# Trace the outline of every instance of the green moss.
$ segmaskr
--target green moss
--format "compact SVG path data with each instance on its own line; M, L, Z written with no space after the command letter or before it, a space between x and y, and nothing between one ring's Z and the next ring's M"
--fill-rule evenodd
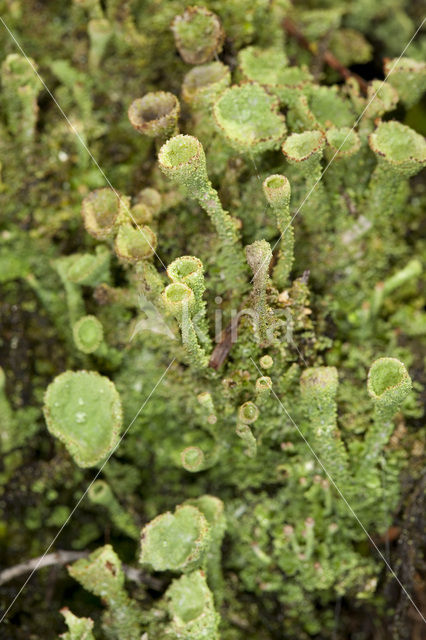
M337 485L379 548L394 525L401 527L400 544L390 545L392 567L402 562L410 575L421 573L421 558L405 549L420 549L421 513L418 489L422 471L421 378L425 323L420 257L425 249L421 231L426 198L421 176L409 181L425 164L423 128L424 55L420 33L386 80L373 79L359 86L356 77L345 80L329 63L328 49L349 66L371 57L368 68L355 67L360 76L379 69L385 55L385 76L419 24L409 0L319 3L257 0L249 4L209 0L203 7L187 9L184 0L87 0L7 1L7 23L69 119L71 129L3 28L0 113L1 285L1 408L0 530L5 568L42 555L62 525L61 549L92 552L69 571L55 567L55 590L51 590L51 572L37 571L7 616L8 632L36 639L59 635L65 627L56 612L66 603L67 638L219 638L223 640L362 636L372 626L410 635L412 622L401 607L395 617L381 558L370 553L365 536L332 481ZM306 49L292 34L289 19L310 42ZM18 581L4 585L5 609ZM143 568L136 566L141 527ZM79 134L105 175L96 167L75 132ZM47 432L41 408L46 387ZM90 466L102 467L102 478L95 479ZM123 414L127 437L119 441Z

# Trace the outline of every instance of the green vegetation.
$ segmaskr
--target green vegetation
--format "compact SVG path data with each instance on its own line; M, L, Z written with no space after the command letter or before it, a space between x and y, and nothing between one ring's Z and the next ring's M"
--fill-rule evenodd
M426 145L426 39L421 30L399 58L422 19L416 2L371 0L254 0L250 3L213 0L189 8L183 0L52 0L0 0L2 60L0 66L0 323L0 563L0 636L13 640L61 637L67 640L368 640L421 638L421 590L424 586L424 378L426 323L423 273ZM49 556L58 549L70 559L66 566Z

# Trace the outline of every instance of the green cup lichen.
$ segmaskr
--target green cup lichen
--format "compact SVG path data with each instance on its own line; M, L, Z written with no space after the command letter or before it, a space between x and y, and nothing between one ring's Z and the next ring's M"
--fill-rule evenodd
M261 153L269 149L277 148L286 134L285 117L278 112L278 100L266 92L259 83L244 83L244 84L232 86L224 91L214 105L213 113L218 129L230 146L240 154Z
M408 394L412 386L411 380L404 364L395 358L384 357L379 359L374 362L370 369L368 377L368 391L377 407L388 408L394 411L397 409Z
M197 66L192 69L185 75L182 85L182 98L187 104L196 109L203 109L208 108L214 103L217 98L231 83L231 75L229 67L218 61Z
M181 452L181 460L183 468L190 472L198 472L204 468L205 460L205 456L203 452L200 448L195 446L190 446L192 447L188 447Z
M135 602L128 597L124 584L125 578L120 559L110 545L106 545L91 553L89 557L78 560L68 567L69 574L87 590L102 599L107 608L103 615L103 628L119 640L141 640L141 614Z
M175 571L187 573L202 565L204 556L210 539L208 522L204 516L196 507L189 505L184 505L176 508L174 514L169 512L159 515L142 529L140 562L144 565L149 565L156 571Z
M64 618L68 628L68 632L60 635L61 640L95 640L92 630L95 622L89 618L80 618L75 615L66 607L60 611Z
M94 70L98 69L106 52L107 47L113 36L113 29L111 24L106 18L92 18L87 24L87 32L90 40L89 63L90 68Z
M140 133L147 136L164 140L178 133L178 122L180 111L180 105L178 99L170 92L159 91L148 93L141 98L134 100L130 106L128 111L128 115L131 125Z
M170 139L162 146L158 155L159 166L166 175L185 188L188 194L197 199L200 205L208 214L214 226L222 246L225 267L228 277L241 279L244 269L240 242L235 221L223 207L216 191L212 186L207 174L205 153L202 145L197 138L187 135L179 135Z
M103 460L117 445L122 424L122 411L120 397L113 383L107 378L93 371L67 371L55 378L46 390L43 410L48 430L63 443L77 464L81 467L93 467Z
M367 213L375 224L383 227L388 219L403 209L407 195L406 188L408 179L419 172L426 164L426 143L423 137L409 127L396 121L393 120L379 123L375 130L369 135L369 145L376 157L377 163L369 182L366 203Z
M393 86L397 91L400 99L407 108L409 108L418 103L423 94L426 90L426 62L423 60L416 60L404 57L393 59L385 58L384 65L384 72L389 84Z
M213 597L207 585L205 576L202 571L195 571L191 574L182 576L178 579L173 581L165 594L169 602L168 606L172 619L171 628L176 638L185 638L189 640L200 640L204 639L219 640L219 617L215 610Z
M125 224L120 226L115 239L115 252L119 258L128 263L137 263L151 257L155 252L157 244L157 239L155 234L149 226L145 225L141 227L135 228L129 224Z
M53 612L68 603L66 640L240 639L363 637L383 633L402 638L416 631L409 578L406 593L399 594L382 562L383 556L396 569L404 564L405 577L421 575L421 493L423 442L421 377L425 330L421 237L425 192L420 175L409 180L424 164L424 42L419 32L407 50L411 59L397 58L416 30L416 10L407 0L342 2L255 0L251 3L214 1L188 10L181 1L74 0L70 3L8 0L2 39L0 119L1 274L0 411L1 418L0 541L5 543L3 581L5 630L36 638L58 637L62 620ZM42 565L68 557L84 559L70 570L81 584L73 583L60 563L47 573ZM50 430L66 447L44 430L39 400L47 386L45 411ZM139 524L145 525L142 552L147 562L137 568ZM62 551L43 556L59 528ZM21 579L29 584L15 601L6 601ZM119 389L128 428L122 441ZM384 55L386 80L373 79ZM17 569L36 568L4 585ZM370 552L366 531L383 555ZM107 340L94 349L102 326ZM11 53L21 46L33 59ZM46 81L44 89L33 70L38 68ZM81 371L90 364L102 374Z
M238 58L239 68L245 80L252 82L256 82L265 87L269 87L274 88L275 86L285 84L286 77L285 73L288 63L288 57L282 49L267 48L267 49L251 46L243 49L239 52Z
M221 51L224 39L224 32L219 17L204 7L190 6L185 9L183 14L175 17L171 26L175 40L176 46L183 60L189 64L202 64L208 62Z
M280 247L277 261L273 271L273 281L279 288L283 288L287 284L293 263L294 259L294 234L292 223L290 210L291 188L288 180L284 175L274 174L265 179L262 186L266 199L273 210L275 215L277 227L280 234Z
M83 201L81 211L86 231L95 238L101 240L111 237L114 231L114 227L120 213L120 200L116 193L110 188L98 189L90 193Z
M95 352L101 344L103 339L103 327L99 320L94 315L87 315L79 319L73 326L73 333L74 341L78 349L84 353L89 354Z

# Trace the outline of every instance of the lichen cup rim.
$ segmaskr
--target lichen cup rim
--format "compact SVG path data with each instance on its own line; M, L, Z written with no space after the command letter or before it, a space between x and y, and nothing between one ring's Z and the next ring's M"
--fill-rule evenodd
M128 117L130 122L135 129L147 135L157 135L157 129L166 128L178 120L180 112L180 104L178 98L173 93L165 91L159 91L155 92L149 92L140 98L135 99L128 108Z
M310 130L299 133L294 133L287 137L287 138L282 145L282 151L289 161L297 162L301 162L309 158L322 151L325 146L325 136L323 132L319 130ZM305 140L312 140L312 146L307 150L303 148L303 153L295 153L295 148L293 147L293 143L297 143L306 144ZM289 150L288 145L291 145L293 148Z
M255 45L250 45L240 50L238 56L238 65L240 70L246 81L251 82L256 82L266 87L285 86L279 82L266 82L261 79L250 74L248 67L250 65L250 61L254 59L268 58L268 55L274 54L278 56L282 56L282 64L284 69L288 69L288 58L284 51L278 48L272 46L264 49Z
M325 134L327 144L330 149L335 155L336 158L343 158L352 156L359 151L361 143L359 135L354 130L349 127L330 127ZM333 136L338 136L340 135L346 136L341 144L338 143L341 141L333 140ZM352 145L347 149L343 149L347 142L352 139Z
M290 190L290 183L288 179L285 175L279 174L271 174L263 181L263 185L264 189L271 192L271 193L276 192L281 192L284 190Z
M188 71L184 77L183 82L183 87L192 91L202 90L208 87L219 83L230 74L230 70L228 66L219 61L213 61L195 67ZM216 70L221 73L215 74Z
M324 392L334 394L336 393L338 386L338 371L336 367L332 366L318 366L316 367L309 367L302 372L300 379L301 391L308 393L313 391L316 392Z
M395 392L401 391L403 395L406 395L411 387L411 380L406 367L401 361L396 358L390 357L383 357L374 361L369 370L367 381L367 388L371 397L376 400L391 400ZM382 371L386 375L377 377Z
M238 416L241 421L246 424L250 424L256 421L260 414L258 407L251 401L247 401L240 406L238 410ZM246 413L247 409L249 412L248 414Z
M180 55L184 61L189 64L203 64L208 62L213 58L215 53L220 53L223 46L225 35L221 21L218 15L206 7L193 5L185 8L182 14L175 15L171 25L176 47ZM207 47L206 45L198 52L194 52L187 48L187 43L184 42L179 31L180 23L188 24L191 17L199 17L202 15L211 19L211 26L209 35L214 37Z
M150 565L156 570L181 570L190 566L201 558L204 551L204 543L206 543L209 530L209 526L207 520L204 515L197 507L187 504L183 504L176 507L173 513L170 510L160 514L144 526L141 532L141 551L139 559L139 563ZM155 542L152 535L159 524L166 528L173 528L173 524L184 516L184 512L191 514L192 523L196 525L197 531L197 536L192 540L186 542L191 542L191 547L186 556L173 563L164 559L160 554L156 553Z
M190 304L193 300L194 295L192 289L183 282L173 282L164 289L163 294L164 299L169 303L174 305L178 305L182 304L186 301ZM179 290L182 293L179 296Z
M182 450L180 455L181 459L182 466L188 471L196 471L201 468L205 461L205 456L201 448L197 446L189 446ZM196 454L192 461L187 459L188 454Z
M155 254L157 243L157 238L155 234L148 225L139 226L135 228L130 223L121 225L116 236L114 244L114 248L117 256L126 262L133 264L149 258ZM128 237L127 242L129 242L129 236L133 236L134 240L140 239L140 248L142 248L142 243L146 244L147 250L142 253L133 252L126 246L126 233Z
M370 134L368 139L371 150L391 165L402 168L408 165L422 165L426 164L426 142L424 138L410 127L395 120L389 120L387 121L380 121L375 130ZM400 155L402 148L400 144L399 148L391 149L392 142L391 138L389 147L381 138L383 132L392 128L405 136L410 136L410 140L404 140L405 152L402 158L395 157L395 151ZM412 148L418 146L421 152L419 157L414 156L409 153L409 149L414 149Z
M73 332L74 340L78 348L83 352L89 354L95 352L102 342L104 334L104 330L102 324L97 317L92 314L88 314L83 316L77 320L73 327ZM92 336L92 346L89 347L88 345L84 343L84 337L80 333L86 324L92 325L94 330Z
M202 144L196 137L185 134L180 134L170 138L161 148L158 155L159 162L165 169L176 170L193 167L197 165L199 160L204 152ZM173 163L173 154L178 158L177 152L181 153L182 149L184 152L183 157L179 160ZM179 148L175 147L179 144Z
M221 132L230 145L239 150L266 150L275 146L282 140L287 131L284 115L279 112L279 100L275 95L268 93L260 83L251 81L245 81L238 84L235 84L225 89L215 102L213 106L213 115L216 126ZM269 116L275 119L276 132L266 133L262 135L255 131L255 127L252 126L253 135L248 138L247 131L238 134L236 129L232 132L231 124L243 125L240 111L236 118L226 116L223 112L223 107L226 102L232 107L234 101L230 98L233 94L246 92L251 90L258 93L258 99L266 100L264 106L268 103ZM256 105L258 109L260 105ZM229 122L228 126L225 125Z
M167 266L167 274L171 280L176 280L181 281L197 273L202 274L204 270L203 264L201 260L195 256L186 255L177 258ZM183 262L183 270L181 267ZM187 266L188 270L184 268Z
M123 414L120 396L113 382L108 378L100 374L96 371L90 371L84 369L76 371L69 370L57 375L48 386L44 395L44 400L43 411L47 427L50 433L56 437L65 445L70 454L78 465L83 468L95 466L99 462L103 460L111 451L118 441L120 431L122 426ZM111 419L110 438L103 448L99 450L98 454L95 459L83 454L81 442L77 440L75 436L71 436L69 433L65 434L63 428L59 427L53 415L51 396L57 390L58 386L77 376L85 376L101 380L103 385L111 392L111 396L110 415ZM87 388L92 388L89 384Z
M81 212L85 228L88 233L98 239L107 239L111 234L120 212L120 195L109 187L102 187L91 191L82 201ZM103 212L97 213L94 208L96 204L107 207L107 202L108 198L115 206L115 210L110 212ZM102 224L101 217L103 213L108 213L106 222ZM105 203L101 202L105 199Z

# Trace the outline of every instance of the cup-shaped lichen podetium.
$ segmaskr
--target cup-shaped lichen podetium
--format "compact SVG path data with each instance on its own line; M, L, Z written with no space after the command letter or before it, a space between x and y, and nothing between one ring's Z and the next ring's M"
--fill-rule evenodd
M253 402L249 401L239 407L238 412L238 420L245 424L250 424L254 422L258 419L259 415L259 410Z
M424 138L409 127L398 122L393 120L385 122L380 122L376 129L369 137L369 143L370 147L377 157L378 163L386 166L390 173L396 176L408 178L419 172L426 164L426 143Z
M267 376L258 377L255 384L255 391L256 401L258 405L263 405L267 401L270 396L273 386L271 378Z
M60 611L64 618L69 631L61 635L62 640L72 640L75 638L84 638L84 640L95 640L92 631L94 624L93 620L89 618L83 617L80 618L75 615L66 607L63 607Z
M271 207L280 211L287 208L289 206L291 194L291 189L289 181L284 175L278 174L273 174L266 178L263 183L263 190L266 198ZM282 227L285 220L277 220L279 227Z
M372 476L374 467L382 451L389 440L394 429L393 416L411 389L411 379L403 363L396 358L384 357L374 361L369 371L367 383L367 389L374 402L374 423L369 426L364 443L364 450L359 462L358 475L361 483L365 482L366 475Z
M118 443L122 422L122 411L120 397L113 383L107 378L95 372L82 370L76 372L68 371L59 375L48 387L45 394L43 410L48 430L61 441L79 466L84 468L94 466L103 460Z
M176 282L167 286L162 295L165 304L170 313L180 320L187 310L189 317L192 313L195 305L195 297L191 288L184 283Z
M103 339L103 328L101 323L94 315L86 315L79 319L73 326L73 335L74 341L78 349L84 353L89 354L95 352L101 344Z
M166 593L166 598L169 602L168 608L172 619L171 626L174 636L178 638L218 640L219 636L218 627L220 619L214 608L213 596L208 586L204 572L200 571L195 571L173 581Z
M259 409L253 402L249 401L239 407L237 416L236 433L241 439L247 447L245 451L250 458L256 456L257 446L256 440L249 426L257 420L259 416Z
M100 505L108 511L109 516L116 528L128 536L138 541L140 532L131 516L121 505L116 498L108 484L102 480L97 480L89 486L88 493L89 500L94 504Z
M307 87L305 95L301 94L294 103L293 111L289 116L289 122L296 131L308 128L324 130L332 126L339 127L352 126L355 120L355 115L352 109L350 102L343 97L339 92L336 86L329 87L312 85Z
M208 108L225 89L230 85L231 79L231 75L229 67L218 61L198 66L193 68L185 75L182 86L182 99L188 104L197 109Z
M300 386L302 397L314 430L323 426L334 425L336 421L337 409L335 399L338 387L338 375L336 367L315 367L307 368L302 374L300 380Z
M205 290L204 270L203 263L196 256L181 256L173 261L167 268L167 274L172 282L180 282L186 284L193 290L197 304L200 307L202 301L202 297Z
M240 85L235 85L225 90L215 103L213 109L213 113L217 127L230 146L240 153L260 153L277 147L286 134L285 117L278 112L278 99L266 92L260 84L254 83L245 83Z
M135 203L132 208L131 213L131 219L136 225L149 224L160 212L162 204L162 200L161 196L157 190L149 187L141 190L137 195L135 199Z
M283 74L288 64L288 58L282 49L278 48L268 48L264 49L259 47L250 46L241 50L238 55L239 68L245 80L258 83L265 87L274 87L283 83Z
M396 358L384 357L376 360L372 365L369 371L367 385L368 392L379 409L389 409L393 412L396 411L410 391L412 386L411 379L404 364Z
M180 112L180 105L176 96L168 92L161 91L157 92L151 92L140 98L133 101L128 110L128 115L130 122L134 128L142 134L155 138L166 139L174 135L178 132L178 120Z
M209 527L206 519L198 508L188 505L176 507L174 514L167 512L158 516L144 527L141 534L141 548L140 563L151 566L153 570L158 571L168 570L186 572L191 571L202 566L204 556L210 540Z
M208 188L209 182L206 169L206 162L204 150L201 143L197 138L187 135L178 135L167 141L161 148L158 155L159 165L163 172L170 178L188 188L194 190L197 198L198 193Z
M290 206L291 190L290 183L284 175L274 174L265 179L263 183L263 190L266 198L273 210L275 215L277 227L281 235L278 259L273 272L273 280L280 289L286 285L294 259L294 234L291 222Z
M386 229L387 221L392 215L396 215L403 209L407 195L407 180L421 170L426 164L426 143L423 137L410 128L396 121L380 122L374 132L369 135L369 146L376 156L377 162L369 183L366 200L366 212L373 221L383 229Z
M206 304L203 298L204 293L206 288L205 283L203 262L194 256L183 256L174 260L167 268L167 274L173 283L183 283L190 287L194 293L195 301L193 312L197 317L198 328L201 330L205 337L203 342L211 346L208 334L208 328L205 316Z
M282 145L282 149L283 153L290 164L299 165L307 179L312 172L316 173L319 167L325 145L325 135L319 131L306 131L300 134L296 133L289 136Z
M190 287L178 281L167 286L161 295L166 308L176 319L181 330L182 342L187 352L190 364L196 369L201 369L206 367L208 363L208 359L204 350L200 345L198 339L191 316L192 316L197 307L194 293ZM202 332L204 327L201 327Z
M111 236L114 231L114 227L120 212L120 200L116 193L110 188L103 188L92 191L89 195L84 198L81 211L85 228L87 232L98 240L102 240Z
M118 257L124 261L130 263L136 263L151 257L155 252L157 244L157 239L155 233L147 225L136 228L129 224L125 224L120 227L115 240L115 251Z
M295 133L288 137L282 146L282 150L288 162L297 167L299 176L305 183L306 195L298 205L298 210L303 204L304 217L308 227L311 231L318 232L324 230L329 214L329 205L327 195L320 180L322 172L321 161L325 145L325 136L321 131L315 130L301 133Z
M400 99L407 108L409 108L417 103L426 89L426 62L403 57L398 59L385 59L384 64L384 72L388 82L397 90Z
M75 284L90 286L94 287L100 283L109 281L110 275L110 269L111 253L109 249L103 245L98 245L95 249L95 254L83 253L85 254L73 254L73 258L66 267L66 279Z
M141 614L135 602L128 597L124 584L125 578L120 559L109 544L97 549L87 558L81 558L68 567L68 573L88 591L101 598L108 609L103 618L104 622L103 627L108 629L112 637L118 640L139 640L141 636Z
M101 18L95 18L88 21L87 30L90 42L89 57L89 67L93 70L97 69L105 53L107 46L113 35L114 29L111 23L107 19Z
M26 149L28 144L33 140L39 108L37 102L37 96L42 87L37 71L37 64L31 58L13 53L5 58L1 65L2 105L7 121L9 132L15 137L15 147Z
M358 135L354 130L347 127L336 128L335 126L327 130L326 135L327 146L325 150L325 154L328 160L341 160L353 156L360 148L360 139Z
M190 472L197 472L203 469L205 464L205 456L202 450L197 446L191 446L185 448L181 453L181 459L182 467L186 470Z
M193 6L186 8L183 14L175 17L171 26L178 51L184 61L189 64L202 64L210 61L217 54L221 51L224 40L224 33L218 16L204 7Z
M341 198L341 187L342 183L356 187L360 180L359 165L356 158L353 158L360 150L361 143L359 135L354 130L347 127L336 128L332 127L326 131L326 138L327 144L324 153L327 163L327 170L325 174L325 180L329 188L329 193L332 193L335 198Z
M286 54L281 49L275 48L270 48L264 49L252 46L244 48L238 54L239 68L245 80L257 82L267 89L269 93L273 93L279 98L280 102L289 106L293 104L296 98L307 85L313 82L313 78L307 68L303 67L287 67L288 61Z
M394 110L397 104L399 99L398 91L390 84L379 80L373 80L369 85L367 91L366 106L362 116L360 128L364 128L363 124L365 120L370 121L374 121L377 117L381 116L385 113Z
M162 198L160 193L156 189L149 187L143 189L137 194L136 199L136 204L142 204L148 208L152 215L154 217L158 215L161 209L162 203Z
M344 489L348 480L348 459L346 450L337 427L337 414L336 395L338 387L338 375L336 367L319 367L306 368L300 379L300 387L304 410L311 431L313 445L319 455L322 462L334 480Z

